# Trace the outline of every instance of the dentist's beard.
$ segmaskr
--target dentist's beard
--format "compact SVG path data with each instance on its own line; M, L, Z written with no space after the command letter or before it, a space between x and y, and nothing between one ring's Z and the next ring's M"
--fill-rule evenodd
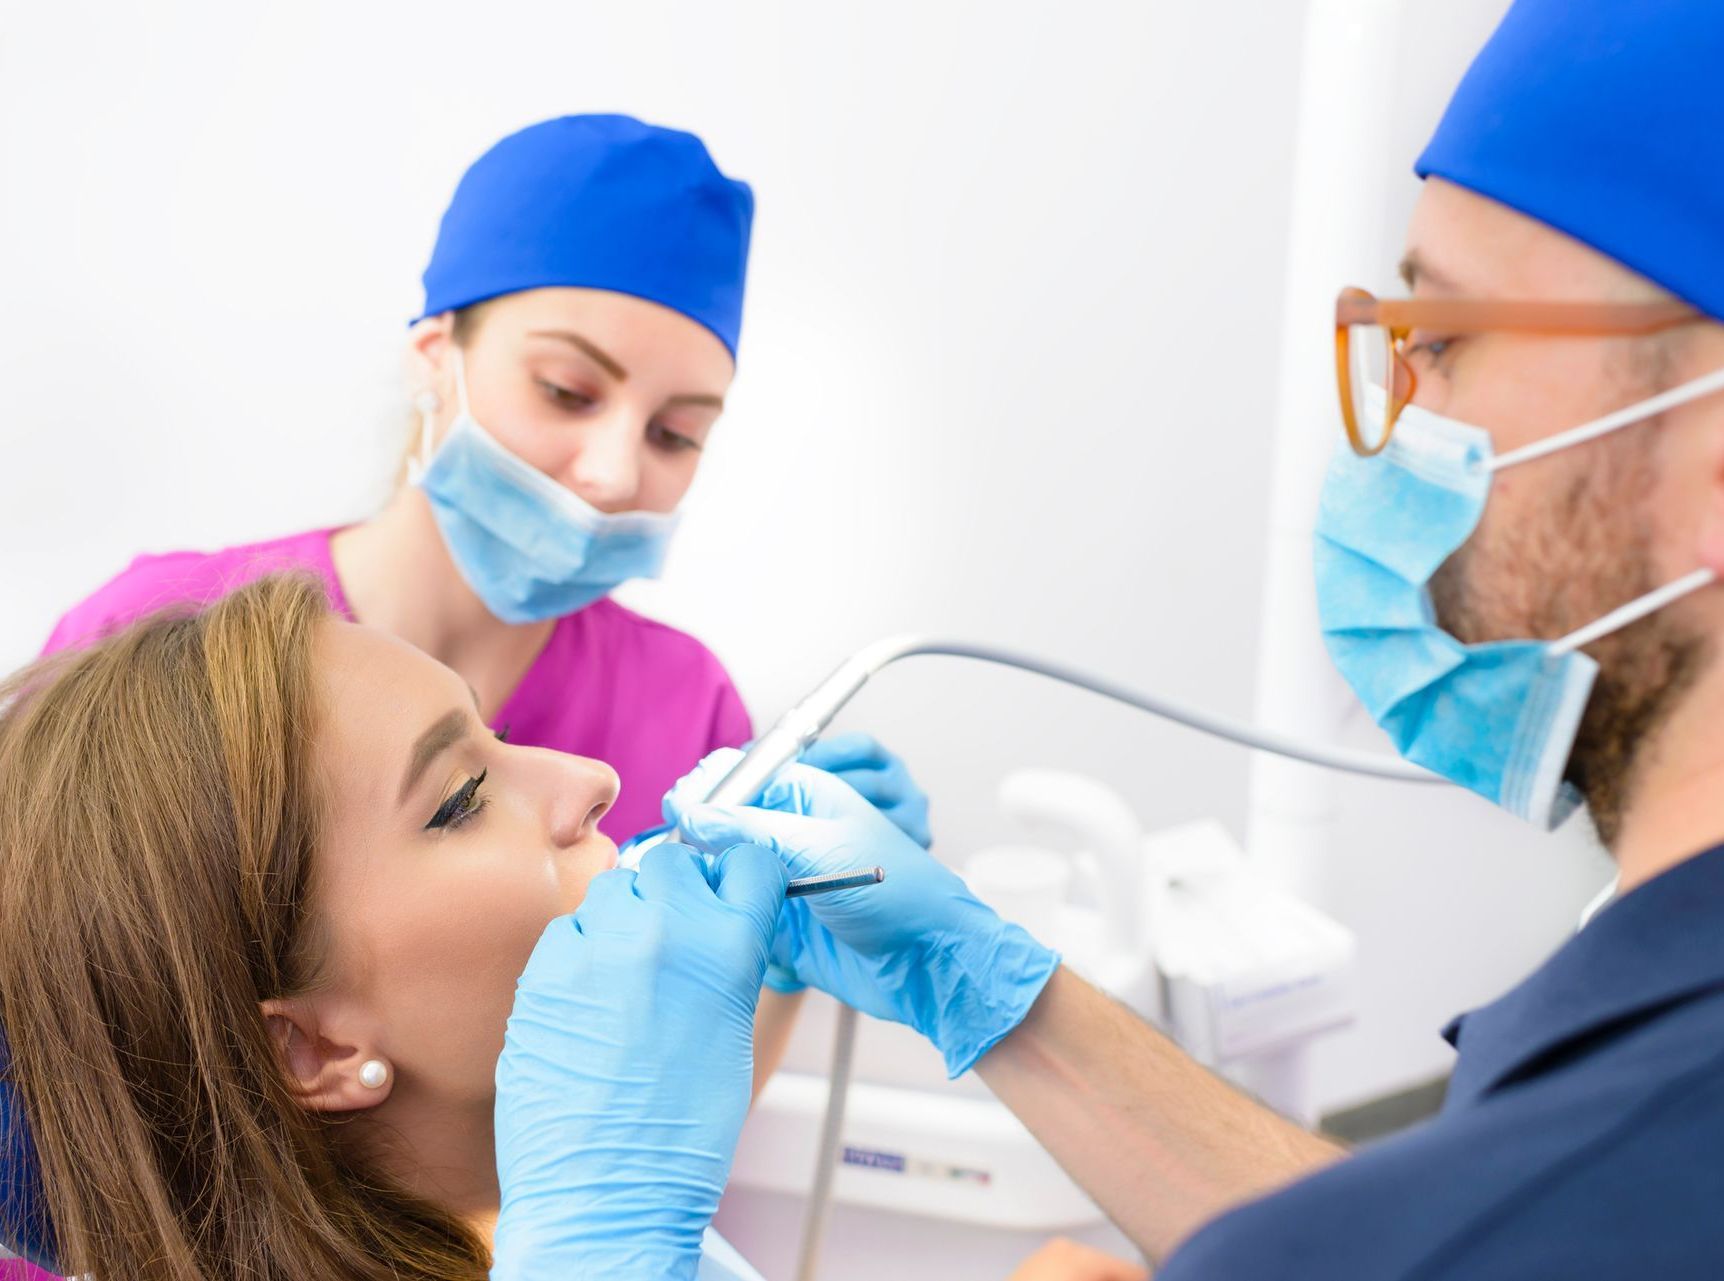
M1489 546L1476 536L1445 563L1430 582L1439 625L1469 645L1507 639L1556 640L1662 585L1653 565L1651 505L1655 491L1655 420L1581 450L1566 484L1558 487L1555 501L1542 505L1543 519L1517 529L1504 526ZM1682 629L1667 612L1656 613L1586 648L1600 669L1564 775L1583 795L1602 843L1613 848L1630 808L1641 767L1656 746L1657 734L1711 660L1709 638Z

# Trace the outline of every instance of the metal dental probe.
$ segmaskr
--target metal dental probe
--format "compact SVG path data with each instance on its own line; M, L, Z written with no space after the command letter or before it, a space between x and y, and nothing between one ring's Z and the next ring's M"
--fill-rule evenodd
M881 883L885 878L884 868L875 867L867 870L828 874L791 880L786 891L786 898L795 898L821 894L844 889L861 887Z

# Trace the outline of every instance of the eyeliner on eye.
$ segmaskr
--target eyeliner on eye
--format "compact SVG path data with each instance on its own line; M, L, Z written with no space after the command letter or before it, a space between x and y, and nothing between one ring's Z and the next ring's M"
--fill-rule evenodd
M442 804L425 826L424 830L438 830L446 828L466 817L477 808L473 803L479 788L484 782L488 771L482 771L478 776L471 778L446 800Z

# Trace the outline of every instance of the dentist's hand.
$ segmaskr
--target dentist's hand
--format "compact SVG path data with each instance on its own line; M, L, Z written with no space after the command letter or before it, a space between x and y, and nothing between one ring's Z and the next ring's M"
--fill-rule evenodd
M929 800L902 761L869 733L850 732L817 741L800 755L801 762L840 778L922 847L931 848L932 835L929 823Z
M841 781L808 765L792 764L781 771L754 807L715 807L700 801L740 757L729 749L712 754L665 799L665 814L698 849L714 850L749 841L780 854L794 878L878 866L887 872L882 884L785 902L772 948L773 964L868 1014L907 1024L926 1035L941 1052L952 1076L960 1075L1022 1020L1058 965L1058 957L976 899L961 880Z
M712 865L685 845L665 845L647 852L637 873L616 869L595 878L579 910L550 923L521 976L497 1071L496 1146L502 1197L492 1281L588 1278L695 1278L701 1241L724 1187L751 1092L754 1011L786 882L783 864L772 852L749 846L729 847Z

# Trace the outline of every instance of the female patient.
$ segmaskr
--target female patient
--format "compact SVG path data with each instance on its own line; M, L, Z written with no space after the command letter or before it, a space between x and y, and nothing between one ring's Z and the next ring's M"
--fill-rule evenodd
M130 1281L336 1278L455 1281L485 1278L500 1199L493 1138L494 1077L518 976L549 921L579 906L593 877L615 865L617 850L598 825L619 790L613 770L596 761L506 743L483 724L468 686L450 670L387 633L335 619L314 578L262 578L200 613L155 616L85 650L56 656L0 688L0 1022L38 1156L63 1270ZM1022 1276L1120 1278L1135 1273L1057 1246ZM756 1275L712 1237L704 1277Z
M20 677L0 700L0 879L0 1015L42 1169L64 1268L105 1278L484 1278L498 1199L492 1140L493 1079L516 979L547 922L579 905L592 878L615 863L615 847L597 826L619 788L611 768L591 760L503 743L481 722L469 688L449 670L383 632L329 620L322 588L302 578L268 578L197 615L158 618Z

